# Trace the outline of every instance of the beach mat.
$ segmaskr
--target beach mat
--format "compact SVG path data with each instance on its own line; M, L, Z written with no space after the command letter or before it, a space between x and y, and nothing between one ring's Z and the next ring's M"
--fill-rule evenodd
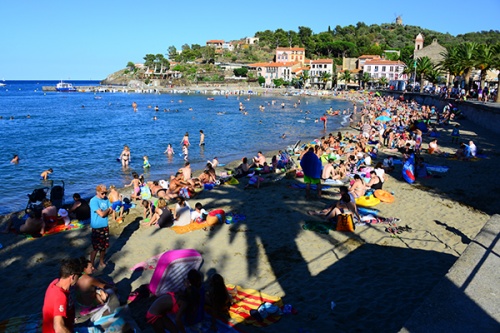
M266 327L280 320L281 315L277 314L271 314L261 321L257 320L250 315L250 310L257 310L261 304L268 302L280 308L284 305L280 297L267 295L257 290L251 289L245 289L239 286L235 286L228 283L226 286L229 292L233 294L233 303L228 311L231 318L229 325L233 326L239 324L253 325L259 327ZM234 290L236 287L236 294L234 294Z
M0 333L35 333L42 332L42 313L36 314L11 318L0 321Z
M302 227L304 231L305 230L313 231L322 234L329 234L330 229L331 230L335 230L334 224L332 222L320 221L306 221Z
M298 189L304 189L306 188L306 184L304 183L294 183L290 186L293 188ZM322 190L329 189L331 186L326 185L322 185ZM317 186L315 184L311 184L310 188L313 190L316 190Z
M211 329L212 325L212 318L206 311L203 315L204 317L202 321L193 325L189 326L185 326L186 333L207 333L211 332L224 333L245 333L241 330L231 326L230 324L226 323L219 319L216 319L216 329L215 331ZM174 315L170 314L169 313L169 317L174 323L176 319Z
M215 222L210 223L206 221L200 222L202 223L195 222L191 222L190 224L183 226L173 226L169 229L171 229L178 234L183 234L198 230L205 228L209 228L217 224L218 224L218 220L213 221Z
M66 226L65 224L58 224L51 227L44 233L42 237L53 235L62 232L84 228L88 225L83 223L78 220L72 220L70 224ZM34 237L30 235L23 235L28 239L36 239L40 237Z

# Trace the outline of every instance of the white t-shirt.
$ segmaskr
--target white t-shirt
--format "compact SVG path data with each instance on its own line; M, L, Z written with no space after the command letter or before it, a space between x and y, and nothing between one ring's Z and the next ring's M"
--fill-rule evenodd
M176 217L177 217L174 221L174 226L183 226L187 225L191 223L191 212L189 204L185 201L185 206L182 207L177 203L175 207Z
M191 213L191 220L193 221L202 216L203 214L207 214L207 212L203 209L201 209L200 212L199 212L195 210L194 209Z
M380 179L383 183L385 180L385 170L381 168L375 168L374 170L376 174Z

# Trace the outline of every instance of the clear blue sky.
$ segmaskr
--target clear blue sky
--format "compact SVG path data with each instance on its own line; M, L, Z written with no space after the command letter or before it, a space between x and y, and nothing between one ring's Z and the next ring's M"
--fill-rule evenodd
M125 67L129 61L142 62L145 54L166 54L169 46L173 45L179 49L184 44L204 44L209 39L233 40L255 35L257 31L282 29L298 31L299 26L309 27L316 33L326 31L328 27L343 26L363 22L369 25L393 22L397 15L402 15L403 23L454 35L484 30L500 30L500 0L483 0L476 3L472 2L456 1L452 5L449 0L381 1L335 1L329 0L276 2L272 1L206 1L194 0L180 1L158 0L143 1L115 0L56 1L24 0L18 1L0 0L1 23L0 52L0 80L87 79L100 80L112 73Z

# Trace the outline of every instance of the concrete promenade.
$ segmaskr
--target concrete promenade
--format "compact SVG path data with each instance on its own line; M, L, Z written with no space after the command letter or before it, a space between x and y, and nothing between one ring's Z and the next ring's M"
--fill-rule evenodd
M464 332L487 333L500 332L500 233L500 215L493 215L476 237L470 243L464 252L451 268L446 276L435 287L422 304L413 314L400 331L402 333L437 333L448 332L459 333Z

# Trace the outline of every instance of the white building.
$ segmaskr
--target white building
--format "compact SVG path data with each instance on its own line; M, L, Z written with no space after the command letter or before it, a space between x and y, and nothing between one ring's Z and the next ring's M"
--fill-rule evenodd
M316 86L321 89L325 84L322 78L325 73L329 73L329 78L326 84L325 89L331 89L332 79L334 74L334 70L333 68L334 64L332 59L319 59L315 60L310 60L310 69L309 73L310 83L311 86Z
M265 78L265 86L273 86L273 80L281 78L282 79L289 82L295 77L296 69L300 67L300 63L296 62L270 62L268 63L259 63L249 64L248 67L250 70L254 70L257 76L261 76Z
M393 80L408 80L407 75L403 73L406 64L400 61L393 61L382 59L371 59L365 61L362 69L364 73L369 73L371 77L375 81L382 77L386 77L388 81Z

